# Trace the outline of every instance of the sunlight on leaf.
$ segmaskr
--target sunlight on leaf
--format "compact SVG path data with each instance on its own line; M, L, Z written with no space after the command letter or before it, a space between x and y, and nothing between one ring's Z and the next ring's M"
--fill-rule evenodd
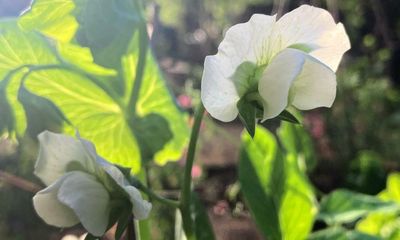
M354 192L347 190L343 189L339 189L324 197L321 201L321 207L320 212L318 218L324 221L330 225L340 223L349 223L354 221L372 212L392 212L400 209L400 205L399 205L394 202L382 201L376 197Z
M239 178L244 196L259 227L266 238L273 239L304 239L311 230L317 210L315 197L310 185L304 175L299 169L297 159L292 155L284 155L278 146L275 137L262 127L257 127L254 141L246 132L242 136L242 143L241 158L239 168Z

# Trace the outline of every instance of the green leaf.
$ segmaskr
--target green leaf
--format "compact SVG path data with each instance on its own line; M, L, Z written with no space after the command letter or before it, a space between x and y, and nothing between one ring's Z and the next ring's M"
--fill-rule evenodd
M67 42L71 40L75 34L78 27L78 24L75 18L70 14L75 8L75 3L71 0L34 0L30 9L20 18L19 23L24 29L29 30L38 30L46 35L63 42Z
M82 46L86 46L90 48L96 63L106 67L110 67L118 69L121 65L121 57L126 54L130 42L140 20L138 10L134 5L133 1L107 0L75 0L77 8L74 14L79 23L79 27L77 32L75 38Z
M315 232L306 239L311 240L379 240L381 239L370 235L369 235L356 231L348 230L344 228L340 227L333 227L326 229Z
M46 18L45 25L41 22L43 16L49 15L49 9L54 7L55 2L46 0L36 0L29 11L23 15L19 22L24 28L38 31L57 40L57 49L62 59L73 67L73 72L63 71L45 71L30 75L27 81L27 88L32 92L40 96L47 98L56 104L72 124L74 128L67 128L66 132L72 133L77 127L83 137L92 140L97 147L100 155L113 162L132 169L137 172L140 166L140 155L144 160L153 159L160 164L164 164L169 161L180 159L183 149L187 143L189 131L186 117L176 106L164 82L156 62L151 54L147 54L144 77L137 106L137 111L134 119L129 119L131 109L127 108L135 78L138 58L139 43L136 25L139 20L137 10L133 6L133 1L78 0L74 1L61 0L68 7L62 14ZM81 24L73 29L80 29L73 34L72 43L66 43L63 31L71 28L74 23L69 20L71 17ZM60 31L47 31L56 28ZM58 25L62 21L66 25Z
M242 145L240 157L239 172L239 179L245 199L257 223L265 238L272 239L304 239L311 230L317 210L315 197L313 193L310 185L298 165L297 159L290 155L285 156L279 148L274 136L262 127L257 127L254 140L247 134L242 134Z
M296 125L286 122L282 122L279 128L277 133L279 137L280 141L288 153L297 156L300 166L304 172L308 172L313 170L316 165L316 159L315 152L312 140L309 135L307 131L300 125Z
M322 220L331 225L341 223L349 223L355 221L360 218L372 212L390 212L398 210L400 206L394 202L388 202L383 201L376 197L354 192L347 190L341 189L337 190L326 196L321 200L320 208L320 212L318 218Z
M65 70L47 70L32 73L28 77L25 84L28 89L38 95L49 99L57 105L68 119L72 122L73 126L66 126L66 131L72 135L77 128L83 138L88 139L94 143L99 154L108 160L125 167L131 167L135 173L140 169L140 153L136 139L132 134L129 126L125 118L123 108L116 103L106 92L95 84L89 79L75 73Z
M284 111L280 113L281 114L277 116L278 119L292 123L296 124L300 124L300 122L293 114L292 115L289 111L285 110Z
M252 103L248 102L245 98L241 98L238 102L237 105L239 112L239 117L241 121L252 138L255 134L256 118L256 109L253 105Z
M131 209L125 209L125 211L123 211L118 221L117 228L115 234L115 239L117 240L121 239L122 236L124 232L128 226L128 224L134 224L132 216Z
M55 132L60 132L62 128L63 123L68 121L63 114L54 104L54 103L44 98L37 96L33 94L29 91L22 85L19 89L18 96L18 100L23 106L25 112L27 123L27 127L26 131L32 136L36 136L45 130L49 130Z
M398 239L400 236L400 220L399 211L392 211L394 212L382 213L370 213L363 219L357 223L356 228L359 231L381 237L385 239L394 240ZM378 194L378 197L384 201L394 201L400 204L400 173L393 173L388 176L387 182L387 186L385 190Z
M24 32L20 30L15 20L7 20L5 21L0 21L0 90L2 93L2 97L6 101L0 106L0 110L3 114L0 117L0 122L8 122L8 131L14 132L18 135L22 136L26 128L26 121L24 111L22 106L18 101L17 97L21 79L26 69L21 69L22 66L27 65L43 65L57 63L56 59L51 52L43 38L39 34L31 32ZM4 127L0 128L0 134L4 128ZM10 108L6 109L8 105Z
M137 118L133 123L141 143L147 144L148 147L141 152L144 157L149 156L157 163L162 165L171 160L176 160L180 159L183 150L186 146L188 141L189 131L187 116L179 110L166 85L156 62L151 54L147 54L148 56L145 65L144 77L141 88L136 108ZM138 59L138 47L134 44L138 41L134 41L131 47L131 52L123 58L124 77L127 89L132 89L134 82L136 71L136 66ZM128 91L124 99L125 104L128 104L131 91ZM160 120L161 116L165 120ZM168 129L165 125L168 124Z

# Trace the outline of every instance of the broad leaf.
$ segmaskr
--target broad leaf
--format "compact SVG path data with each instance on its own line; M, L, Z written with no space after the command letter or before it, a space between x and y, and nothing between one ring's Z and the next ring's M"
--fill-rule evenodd
M99 154L103 157L112 161L122 166L131 167L135 173L140 169L140 153L136 139L130 131L130 128L124 116L124 109L120 106L102 89L97 86L89 79L75 73L65 70L47 70L30 74L25 83L26 87L31 91L41 96L51 100L59 107L66 117L72 122L74 126L66 129L72 136L77 128L84 139L90 139L95 145Z
M321 202L320 211L318 218L324 221L329 224L345 223L349 223L355 221L360 218L372 212L392 212L398 210L400 206L394 202L383 201L376 197L354 192L347 190L341 189L335 191L328 195L323 198Z
M312 140L307 132L303 127L299 125L295 125L287 122L282 122L277 132L279 137L280 141L288 153L297 156L300 166L305 171L310 171L315 167L316 163L315 151L312 142Z
M24 14L21 19L20 17L19 23L24 29L31 30L38 30L42 32L51 37L63 42L67 42L71 40L77 30L78 24L75 18L69 14L76 8L74 2L70 0L34 0L28 14Z
M170 160L176 160L180 158L188 137L188 127L184 115L179 111L166 87L157 65L149 52L146 59L143 81L134 119L130 118L132 109L127 108L136 74L139 55L139 35L135 29L139 19L137 10L133 7L133 1L77 0L61 0L62 4L68 5L64 13L48 18L44 27L42 19L56 3L55 1L35 0L30 11L23 15L19 22L24 28L37 30L48 36L58 40L57 46L58 54L74 70L68 72L64 70L34 73L26 80L26 85L29 90L37 95L45 97L54 102L71 122L74 128L78 128L82 136L93 141L101 155L111 161L126 167L132 167L134 171L138 171L140 164L140 155L144 160L154 159L158 164L163 164ZM72 29L74 23L81 23L73 28L77 29L72 37L73 44L65 42L65 37L62 30ZM60 31L47 31L56 28ZM62 21L66 25L57 25ZM41 74L45 78L39 79ZM76 21L67 20L72 18Z
M362 232L370 234L381 237L385 239L394 240L400 238L400 211L393 211L395 212L383 213L370 213L363 219L357 223L356 229ZM394 201L400 204L400 173L393 173L389 175L387 182L387 186L385 190L378 194L378 197L384 201Z
M304 239L311 230L317 210L315 198L310 185L301 172L298 166L297 159L291 155L284 155L278 146L275 137L262 127L257 127L254 140L247 134L242 134L242 143L241 156L239 168L239 179L242 187L242 191L258 226L266 238L271 239Z
M348 230L344 229L346 228L338 227L334 227L326 229L315 232L306 239L311 240L380 240L380 238L379 238L356 231Z
M5 21L0 21L0 92L2 92L3 101L0 107L0 122L1 123L0 134L6 126L11 132L16 132L19 136L24 133L26 126L26 121L23 109L17 98L18 91L20 84L20 80L26 70L22 69L18 70L21 66L29 64L41 65L57 63L56 58L51 54L51 50L48 48L44 38L35 33L21 31L14 20L9 20Z

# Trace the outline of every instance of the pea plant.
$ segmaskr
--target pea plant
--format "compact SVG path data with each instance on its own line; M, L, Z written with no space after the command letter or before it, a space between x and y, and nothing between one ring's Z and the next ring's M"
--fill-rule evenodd
M175 239L214 239L214 234L203 206L193 189L191 175L200 127L205 111L218 120L229 123L238 117L245 128L242 137L238 169L241 192L262 235L268 239L378 239L384 234L399 236L395 230L381 232L367 227L378 223L387 226L398 223L399 199L395 192L400 183L399 174L393 174L388 180L388 188L378 196L371 196L340 189L328 195L320 194L307 178L307 163L313 156L310 139L301 125L301 117L297 111L332 106L336 95L336 72L343 55L351 46L343 24L336 22L326 10L307 5L303 5L281 17L258 14L253 15L248 22L235 25L228 29L216 53L205 58L201 90L201 101L195 112L191 131L187 122L189 116L178 108L168 89L150 48L144 2L136 0L34 0L30 8L17 18L0 20L0 132L12 138L20 139L29 127L28 111L34 111L35 104L48 106L48 115L61 121L60 133L45 131L38 135L40 146L34 173L47 186L33 197L33 205L37 213L45 223L62 228L70 227L80 223L88 232L86 239L99 239L116 224L115 239L151 239L151 230L148 223L151 219L152 203L156 201L177 211ZM179 199L170 199L159 195L146 184L146 167L151 161L161 166L170 161L178 161L186 148L187 152ZM258 124L276 118L283 120L275 135ZM316 221L326 222L326 229L312 232Z

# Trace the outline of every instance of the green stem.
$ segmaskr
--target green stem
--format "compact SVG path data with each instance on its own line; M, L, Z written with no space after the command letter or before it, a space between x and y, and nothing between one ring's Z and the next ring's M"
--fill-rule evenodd
M194 124L193 124L186 162L183 182L183 186L181 191L181 195L180 208L183 222L183 226L187 239L196 239L194 233L193 225L193 221L191 215L190 207L191 197L191 188L192 182L191 173L194 161L196 146L198 137L203 115L205 110L201 102L195 114Z
M140 182L137 182L135 185L136 187L148 195L149 197L150 198L158 201L174 208L178 208L179 206L179 202L169 199L163 197L155 193L149 189Z
M140 90L143 79L145 68L146 61L148 50L149 42L148 35L145 23L140 23L139 30L139 34L140 38L139 43L139 54L137 66L136 70L137 69L133 86L130 99L128 105L128 109L129 119L133 119L135 117L136 113L136 108L137 102L139 98Z

